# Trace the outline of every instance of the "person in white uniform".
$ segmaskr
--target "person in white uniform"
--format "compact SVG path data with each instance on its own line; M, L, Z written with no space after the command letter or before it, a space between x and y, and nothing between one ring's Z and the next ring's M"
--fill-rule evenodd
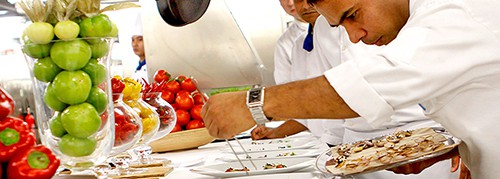
M274 59L283 63L275 63L275 71L282 69L281 73L287 76L276 76L275 80L277 84L281 84L291 81L306 79L309 69L305 68L313 56L314 51L313 32L314 24L319 14L313 7L307 4L305 0L294 0L295 11L299 18L304 20L310 24L307 31L304 32L295 39L291 52L290 62L286 63L289 59L285 58ZM254 140L272 138L281 138L298 133L303 131L308 130L321 141L331 146L342 143L343 135L344 131L343 126L343 121L333 120L299 120L292 119L286 121L276 128L272 128L260 125L253 129L251 133ZM284 63L287 67L283 67ZM288 69L288 71L282 70L284 69ZM322 72L314 72L318 74Z
M131 43L134 52L139 58L138 64L131 77L132 78L142 83L143 79L147 82L149 82L147 71L146 58L145 49L143 39L143 34L141 17L140 14L137 18L135 26L134 32L131 38L132 40L132 45Z
M406 0L396 1L374 0L367 1L355 0L346 1L334 0L310 1L332 26L344 26L349 34L350 41L355 43L361 41L367 44L386 45L384 49L370 56L354 55L346 62L326 72L320 77L265 88L263 111L266 116L284 118L336 118L340 119L361 116L373 126L378 126L389 120L395 109L403 108L417 103L421 104L427 116L441 124L454 135L462 140L458 150L453 150L447 154L408 166L405 171L395 169L396 172L409 173L418 172L442 159L460 154L462 160L470 170L472 178L485 179L498 178L498 167L496 163L500 160L498 150L500 133L496 130L500 123L500 79L500 29L499 12L500 1L494 0ZM252 127L256 124L245 104L246 92L232 92L212 96L205 106L202 115L210 135L226 139Z
M308 23L301 19L296 10L294 6L293 0L280 0L280 4L286 13L294 18L294 20L284 33L280 37L277 42L275 49L274 56L274 77L277 84L286 83L291 81L290 76L291 60L292 50L295 39L308 29Z
M350 43L346 32L343 27L331 28L324 17L320 16L317 20L314 29L314 39L318 57L308 60L307 69L323 69L315 74L307 74L311 77L316 77L321 75L326 71L349 60L350 54L355 53L368 55L383 49L375 46L370 46L360 43L356 44ZM419 105L416 104L409 107L399 109L391 116L391 120L376 128L370 125L367 120L361 117L345 120L344 125L344 134L343 143L349 143L392 133L397 130L405 130L416 129L426 127L442 127L438 124L425 116L422 109ZM416 179L418 178L422 179L426 178L453 179L458 178L458 172L454 173L450 172L451 162L448 160L441 162L422 172L417 175L399 175L392 172L383 170L376 172L360 175L355 175L355 179L379 179L402 178L407 179L412 178Z

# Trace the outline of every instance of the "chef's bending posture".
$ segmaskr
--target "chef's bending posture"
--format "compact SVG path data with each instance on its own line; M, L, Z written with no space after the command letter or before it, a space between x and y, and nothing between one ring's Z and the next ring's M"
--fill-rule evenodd
M324 0L315 1L309 0L328 21L331 26L345 26L352 42L362 41L367 44L386 45L383 50L369 57L365 56L354 57L316 78L274 86L266 87L262 109L267 118L351 118L361 116L374 126L384 123L397 109L420 103L429 117L440 123L454 135L462 139L463 143L459 147L460 156L471 172L473 178L485 179L498 177L498 168L495 162L500 161L497 148L500 144L498 129L500 125L500 55L500 20L498 22L500 1L494 0ZM246 104L247 92L233 92L212 96L202 111L202 115L211 135L224 138L229 138L252 127L256 124ZM444 158L440 157L421 162L419 166L426 167ZM261 91L251 90L250 103L255 104ZM255 113L258 105L249 105ZM454 150L447 155L458 155L458 151ZM259 122L264 121L256 115Z

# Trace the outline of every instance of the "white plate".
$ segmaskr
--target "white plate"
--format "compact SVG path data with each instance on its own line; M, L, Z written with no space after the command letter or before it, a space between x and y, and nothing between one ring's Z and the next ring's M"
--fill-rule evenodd
M258 169L256 171L253 165L248 160L242 161L245 166L251 170L248 171L248 175L258 175L280 173L284 173L293 172L313 165L314 161L314 158L286 158L282 159L266 159L252 160ZM240 169L242 168L239 162L231 162L227 163L213 165L205 166L192 169L190 171L200 174L212 176L217 177L230 177L247 176L247 172L242 171L232 172L224 172L229 168L233 168ZM264 170L263 166L267 163L283 164L287 166L286 168L270 169Z
M249 156L253 159L261 159L265 158L269 159L280 158L288 158L309 157L315 157L322 153L323 152L322 150L310 149L292 149L294 150L274 151L269 151L261 152L249 153ZM224 154L220 159L227 162L237 161L236 155L232 154ZM247 158L245 154L238 154L238 157L243 160L244 159L246 160ZM292 151L293 153L295 155L292 155Z
M257 152L270 151L279 151L283 150L300 149L307 149L322 144L317 140L297 140L299 141L295 141L286 143L276 143L256 145L249 144L242 144L244 147L247 153ZM237 144L233 143L231 143L232 146L235 152L235 153L239 154L244 153L243 149ZM232 153L232 151L230 147L229 146L224 149L222 149L222 152ZM259 142L261 141L256 141Z
M239 142L243 145L247 146L258 145L264 145L281 144L300 143L306 143L312 140L294 139L288 139L282 138L280 139L271 139L253 140L239 140ZM238 141L231 140L233 141L230 141L231 145L240 145L236 142ZM228 145L227 143L226 145Z

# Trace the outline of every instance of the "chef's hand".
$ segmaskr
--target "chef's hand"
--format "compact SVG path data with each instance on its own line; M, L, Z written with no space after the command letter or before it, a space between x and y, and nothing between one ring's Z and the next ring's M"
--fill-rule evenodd
M275 128L269 128L263 125L258 125L257 127L252 130L251 134L251 138L254 140L264 139L269 138L277 138L273 136Z
M206 127L211 135L218 138L225 138L223 139L231 138L240 133L253 127L256 123L253 119L251 115L249 110L246 105L246 91L242 91L238 92L231 92L218 94L210 97L206 104L204 106L201 113L203 119Z
M451 172L456 172L460 165L460 170L459 179L471 179L471 175L470 172L463 162L460 161L460 157L458 156L454 157L453 157L451 161L452 161L452 165Z
M459 156L457 147L454 148L454 149L447 153L436 157L425 160L419 162L415 162L400 166L389 169L388 170L398 174L418 174L425 169L440 161L449 159L456 156Z

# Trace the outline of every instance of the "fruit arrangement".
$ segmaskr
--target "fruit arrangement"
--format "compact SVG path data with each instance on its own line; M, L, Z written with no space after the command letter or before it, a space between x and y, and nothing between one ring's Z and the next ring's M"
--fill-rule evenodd
M0 161L1 165L0 170L0 178L6 178L13 179L18 178L29 179L33 178L42 179L50 179L55 173L60 164L60 160L54 155L50 149L42 145L37 145L35 136L33 132L26 122L18 118L9 116L12 112L14 108L14 103L11 97L0 87Z
M116 76L112 78L114 78L121 81L124 85L122 93L123 95L123 99L124 103L133 109L136 113L142 120L142 141L146 142L150 140L157 132L159 128L160 124L159 116L153 107L148 104L142 100L141 95L142 86L140 83L129 77L123 78Z
M205 127L201 114L201 110L207 98L206 96L198 90L196 80L192 77L187 77L183 75L180 75L174 78L166 70L160 69L154 74L154 82L144 87L143 91L150 92L161 92L161 98L162 98L174 107L177 118L177 122L172 132L201 128Z
M109 87L109 80L106 64L111 44L111 39L117 35L118 31L117 26L102 12L138 6L132 3L115 4L100 10L100 0L49 0L44 3L40 0L22 0L18 3L32 22L24 31L22 39L24 43L22 48L34 79L35 95L43 96L43 104L54 112L48 113L41 108L37 110L44 111L44 115L40 117L43 123L47 122L49 130L43 130L44 125L40 126L43 132L42 137L48 138L47 146L56 151L55 152L68 167L81 167L85 168L94 163L100 163L109 153L110 144L105 141L113 138L105 136L111 131L112 124L107 123L114 118L107 115L110 108Z

